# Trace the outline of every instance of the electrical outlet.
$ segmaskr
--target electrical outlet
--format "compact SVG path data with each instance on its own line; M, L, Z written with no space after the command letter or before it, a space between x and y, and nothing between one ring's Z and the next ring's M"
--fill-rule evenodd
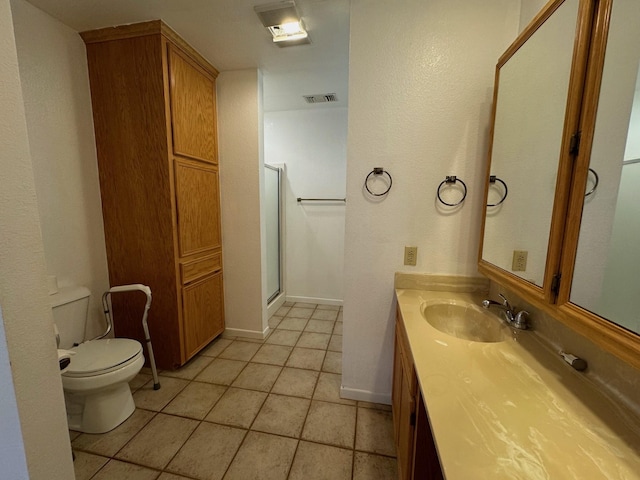
M408 265L415 266L417 261L417 247L405 246L404 257L404 265Z
M512 271L526 271L528 251L524 251L514 250L513 254L512 267Z

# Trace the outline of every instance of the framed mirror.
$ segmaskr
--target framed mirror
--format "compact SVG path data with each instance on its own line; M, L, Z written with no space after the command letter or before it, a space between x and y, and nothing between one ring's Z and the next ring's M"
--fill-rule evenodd
M570 172L569 162L571 139L577 128L588 45L587 40L592 10L591 2L578 0L551 1L497 62L494 95L494 113L487 179L486 201L479 267L481 273L490 272L508 286L524 288L540 299L550 300L552 279L560 260L561 243L558 234L564 227L562 216L567 206Z

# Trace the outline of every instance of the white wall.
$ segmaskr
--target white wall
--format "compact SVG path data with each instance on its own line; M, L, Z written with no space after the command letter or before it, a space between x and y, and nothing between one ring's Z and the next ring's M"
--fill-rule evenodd
M59 285L84 285L93 292L86 338L92 338L103 331L105 323L100 300L102 294L109 286L101 204L85 45L78 33L23 0L11 0L30 146L48 275L57 275Z
M519 4L508 0L473 2L458 0L407 0L392 10L384 0L353 0L351 4L351 27L347 172L343 379L343 394L348 397L390 402L394 317L393 276L396 271L476 275L476 270L483 184L495 63L516 35L519 21ZM469 194L463 207L451 214L435 205L436 188L446 175L458 175L468 184ZM366 199L362 191L363 180L373 167L385 167L394 177L393 187L386 199L376 203ZM418 263L416 267L402 266L404 245L418 245Z
M297 110L265 113L265 162L274 164L285 163L287 168L287 179L285 187L286 236L286 296L288 300L318 303L343 304L343 277L345 205L339 202L319 203L298 203L296 198L344 198L346 190L346 152L347 108L322 108L315 110Z
M74 477L61 381L58 369L56 349L53 333L53 321L46 288L46 268L36 198L32 164L29 149L24 107L19 75L12 17L8 0L0 0L0 107L0 141L3 158L0 180L0 285L0 303L3 309L5 331L29 474L31 480L67 480ZM11 435L3 429L3 435Z
M262 77L257 69L222 72L217 81L220 173L222 208L223 249L226 327L228 332L240 335L262 337L268 329L266 307L266 246L265 223L261 205L264 189L262 93Z
M533 19L544 7L548 2L548 0L520 0L520 11L519 28L518 32L523 31Z

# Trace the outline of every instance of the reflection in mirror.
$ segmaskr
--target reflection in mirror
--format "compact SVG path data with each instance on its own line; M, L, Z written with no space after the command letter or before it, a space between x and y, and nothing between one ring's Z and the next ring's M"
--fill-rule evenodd
M585 200L570 299L571 302L610 320L630 330L640 333L640 85L639 65L640 53L640 3L636 0L616 0L613 5L593 142L590 165L599 174L600 180L597 190Z
M537 285L542 286L544 276L565 115L573 52L579 0L566 0L499 69L491 157L491 175L495 175L508 185L508 198L499 203L506 190L498 182L490 184L487 204L500 204L487 207L482 252L482 259ZM526 262L522 262L514 252L526 252Z

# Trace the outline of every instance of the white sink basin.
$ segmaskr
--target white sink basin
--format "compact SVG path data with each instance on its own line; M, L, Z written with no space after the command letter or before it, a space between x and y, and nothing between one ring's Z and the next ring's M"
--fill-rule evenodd
M452 302L448 303L430 303L424 302L421 306L421 314L429 324L438 330L448 335L469 341L489 343L501 342L511 337L509 327L496 316L471 303Z

